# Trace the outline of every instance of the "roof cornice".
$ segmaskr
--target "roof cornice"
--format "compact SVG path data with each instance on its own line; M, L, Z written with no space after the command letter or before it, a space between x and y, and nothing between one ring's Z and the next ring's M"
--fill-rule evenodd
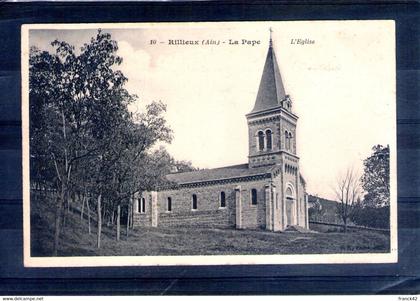
M174 185L169 185L160 187L157 189L158 191L171 190L175 190L185 188L191 188L205 186L224 184L250 181L259 180L271 177L271 172L266 172L258 174L238 177L232 177L219 179L207 180L203 181L187 182L178 184L174 183Z
M262 111L256 112L251 112L245 115L247 119L262 117L265 117L262 115L268 115L273 113L277 113L279 112L284 113L290 117L296 120L298 119L298 116L293 113L286 110L279 105L279 106L272 108L267 109Z

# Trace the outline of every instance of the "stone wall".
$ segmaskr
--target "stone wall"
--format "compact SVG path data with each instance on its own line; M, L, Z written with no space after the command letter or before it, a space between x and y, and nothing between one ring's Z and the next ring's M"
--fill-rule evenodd
M294 209L295 224L296 224L302 227L308 228L307 217L307 200L305 196L305 191L299 177L299 170L298 159L289 155L283 154L283 163L282 170L273 180L276 192L276 204L279 208L274 221L275 225L273 230L284 230L287 226L286 197L285 193L288 185L291 185L294 193L293 197L294 199ZM285 165L287 164L296 168L294 171L286 171Z
M285 192L288 185L293 185L295 203L293 210L296 224L308 228L307 217L307 201L304 190L299 178L299 169L293 172L279 172L277 176L273 178L273 186L270 185L270 178L260 180L212 185L191 187L155 192L149 192L141 194L146 204L144 213L139 213L138 202L134 203L134 225L149 227L153 226L172 227L186 226L223 228L230 227L254 229L266 229L267 218L271 216L269 230L280 231L286 228L286 205ZM252 205L252 189L257 189L257 205ZM221 191L225 192L225 201L226 205L223 209L220 205ZM197 195L197 209L193 211L192 204L193 194ZM169 196L171 200L171 211L167 210ZM236 206L237 200L240 205L240 211ZM265 208L268 203L271 208ZM153 208L157 209L153 215Z
M259 149L257 135L258 131L262 131L265 133L266 130L269 129L272 131L272 151L279 151L281 148L281 140L282 138L280 130L280 124L278 118L274 121L268 118L261 118L258 122L254 121L249 121L248 124L249 153L251 156L260 154L261 152Z
M259 183L259 185L247 184L241 184L241 194L242 216L242 228L265 228L266 221L265 210L265 186L268 181L264 181ZM251 195L251 191L253 188L257 189L257 205L252 205Z
M273 164L279 161L279 153L281 144L280 125L278 120L274 121L269 118L262 118L257 121L248 121L248 128L249 150L250 159L249 163L251 167L263 166L264 165ZM272 149L265 149L261 151L259 149L257 135L258 131L262 131L265 133L267 129L271 130L272 134ZM266 136L265 139L265 147L266 145Z
M175 226L198 226L223 228L236 226L236 217L235 188L241 187L242 224L244 228L265 228L265 221L266 217L265 208L265 186L270 179L262 180L193 187L162 191L157 192L157 225L170 227ZM145 213L139 213L138 204L134 204L134 222L135 226L151 226L152 222L152 198L150 193L144 193L140 196L146 199ZM252 205L251 200L251 189L257 189L257 205ZM226 202L226 208L220 207L220 199L222 190L225 192ZM197 210L192 210L192 197L194 193L197 197ZM172 211L167 211L168 197L171 197Z
M151 195L149 195L145 194L135 199L133 208L134 206L133 219L133 223L135 226L139 226L150 227L152 224L152 202ZM142 197L146 198L145 199L145 204L146 204L144 213L140 213L140 207L139 203Z
M160 213L159 215L158 226L167 227L190 226L198 227L215 228L229 228L234 226L229 223L229 210L197 210L193 211L178 213Z

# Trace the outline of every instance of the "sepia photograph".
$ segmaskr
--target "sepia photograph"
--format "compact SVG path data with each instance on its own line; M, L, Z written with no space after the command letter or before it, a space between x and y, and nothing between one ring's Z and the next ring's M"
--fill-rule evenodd
M22 27L22 123L24 226L24 266L93 266L339 263L376 263L397 262L396 97L395 26L393 21L322 21L67 24L27 24Z

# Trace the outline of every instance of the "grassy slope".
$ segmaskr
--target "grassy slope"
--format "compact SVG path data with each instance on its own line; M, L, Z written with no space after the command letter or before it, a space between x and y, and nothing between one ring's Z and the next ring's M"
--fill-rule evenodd
M102 247L99 251L96 247L96 227L92 226L92 234L87 234L87 221L80 222L80 216L73 213L70 213L61 241L59 252L60 256L122 255L134 256L139 255L196 255L239 254L298 254L331 253L378 252L389 252L389 237L379 233L364 231L345 233L276 233L264 231L225 229L205 229L189 227L171 228L140 228L130 231L128 239L126 238L124 225L121 235L121 239L118 243L115 239L115 227L103 227L102 242ZM34 208L31 219L31 226L32 256L50 256L52 252L53 238L53 214L46 208Z

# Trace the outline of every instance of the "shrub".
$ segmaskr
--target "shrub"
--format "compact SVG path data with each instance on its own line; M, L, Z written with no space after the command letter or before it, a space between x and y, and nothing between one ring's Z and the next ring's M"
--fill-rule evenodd
M389 210L389 206L385 206L379 208L367 207L361 208L358 213L358 214L353 217L352 221L357 225L375 228L379 228L388 229L389 227L390 215Z

